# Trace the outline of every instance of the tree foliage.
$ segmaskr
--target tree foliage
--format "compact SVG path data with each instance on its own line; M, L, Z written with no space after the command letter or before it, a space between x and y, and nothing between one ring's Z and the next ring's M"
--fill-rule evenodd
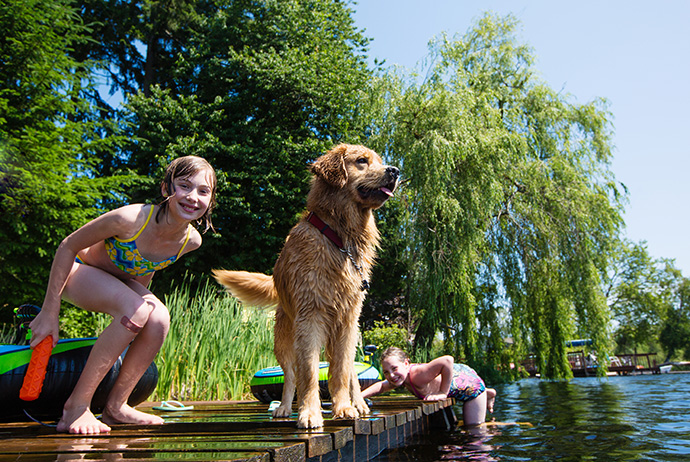
M31 279L37 295L45 285L53 251L63 236L104 210L139 200L153 202L159 199L158 181L165 165L174 157L193 153L209 160L219 172L219 203L213 218L217 233L207 234L203 248L154 278L155 287L166 292L170 282L188 272L207 276L211 267L227 267L269 271L296 216L302 210L309 183L307 163L341 140L356 142L363 131L360 99L370 75L363 53L367 40L354 28L350 10L343 3L328 0L300 1L201 1L191 0L130 2L122 0L49 1L45 2L8 2L3 15L9 32L26 15L36 29L31 29L43 72L31 63L26 74L18 67L4 67L3 109L20 115L25 108L11 99L12 79L27 87L41 82L53 101L30 100L35 114L40 110L56 114L48 119L50 127L35 128L52 141L45 149L51 155L39 155L34 147L22 149L36 154L31 167L21 167L27 175L50 176L39 180L47 188L58 188L63 192L58 201L48 202L49 195L37 188L23 203L69 217L62 224L40 217L43 234L6 214L12 226L25 229L26 244L45 256L31 267L20 267L27 254L8 251L7 262L17 282ZM112 92L123 92L127 103L124 111L110 108L91 83L105 75ZM118 172L135 172L144 180L121 189L119 196L107 196L123 181ZM9 166L22 155L4 148L2 156L12 156L2 178L17 182L20 175ZM9 35L7 42L18 60L28 38ZM59 14L62 18L44 17L45 30L38 30L40 20L30 14ZM116 144L117 136L125 126L128 144ZM19 202L15 188L2 200ZM80 187L86 191L64 190L66 182L70 188ZM7 203L8 211L21 206ZM19 284L17 292L27 296Z
M688 309L690 283L674 266L671 260L654 258L649 254L646 242L636 243L622 240L614 251L608 278L606 292L612 312L614 324L612 332L619 353L631 353L639 350L654 351L660 345L665 349L667 358L671 359L679 352L684 352L686 357L690 352L690 313Z
M390 82L384 97L392 116L382 122L378 141L402 166L406 176L410 177L409 205L411 236L408 256L413 266L409 304L416 308L416 348L428 350L437 331L443 332L448 350L473 362L505 363L505 337L512 337L514 361L534 350L541 373L547 377L567 377L570 373L565 354L565 341L577 335L591 337L600 353L608 352L606 329L610 316L599 284L607 266L606 255L622 223L619 201L622 194L607 166L610 160L610 117L602 100L575 106L534 78L531 51L514 40L515 19L486 15L464 38L453 41L442 35L432 47L431 66L424 82Z
M667 308L666 318L661 329L659 337L660 344L666 349L667 361L669 361L676 357L677 353L682 352L683 359L690 359L690 279L686 278L678 278L674 290L673 303Z
M98 163L97 152L114 149L118 142L118 137L100 137L99 130L104 126L96 109L83 96L92 83L83 77L89 75L89 62L78 63L68 53L84 43L87 31L69 1L3 0L0 4L0 27L4 36L0 46L0 207L0 241L4 242L0 250L0 305L7 321L7 309L27 302L40 303L55 249L64 237L103 210L102 203L132 179L126 176L94 177L93 173Z
M366 345L377 345L377 357L389 347L397 347L409 353L410 347L407 331L396 324L387 324L382 321L376 321L373 327L364 332L363 337L363 343Z
M130 99L132 135L138 141L129 154L128 165L141 174L154 176L169 159L184 154L203 155L220 173L219 203L214 216L214 224L220 234L208 238L200 251L185 259L184 263L161 277L178 277L184 271L204 273L214 267L270 271L287 234L303 207L309 183L307 164L341 140L356 141L361 135L361 97L371 74L361 53L367 42L354 27L350 12L342 2L281 0L263 2L221 1L198 4L187 27L188 41L176 57L176 66L166 85L152 86L149 96L141 91ZM135 193L150 198L151 189Z

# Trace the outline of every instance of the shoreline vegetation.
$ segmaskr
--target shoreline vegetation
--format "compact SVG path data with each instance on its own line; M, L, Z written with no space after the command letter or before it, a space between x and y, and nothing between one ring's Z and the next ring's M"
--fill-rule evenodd
M273 309L246 308L209 279L201 285L194 293L191 282L187 280L167 295L164 302L170 311L171 319L170 331L156 359L156 364L159 370L159 383L150 400L235 400L251 398L249 384L256 371L277 364L273 351Z
M187 401L203 400L214 401L252 399L249 382L257 371L277 364L273 351L273 334L274 310L265 308L246 308L211 280L198 283L188 275L184 280L163 298L172 318L170 331L155 361L158 369L159 379L155 392L149 397L150 401L174 400ZM96 313L97 320L93 321L96 332L102 331L110 323L110 317ZM14 331L9 325L3 325L0 333L4 343L13 343ZM672 373L690 373L690 362L675 362ZM373 332L362 332L366 336L371 336Z

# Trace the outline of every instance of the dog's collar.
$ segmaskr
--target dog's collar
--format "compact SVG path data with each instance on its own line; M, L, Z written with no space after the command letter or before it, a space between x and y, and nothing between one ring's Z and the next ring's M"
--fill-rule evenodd
M345 253L350 260L362 279L361 291L364 291L370 288L369 282L364 277L363 271L361 266L357 264L355 259L349 249L345 248L341 239L335 231L318 217L315 213L310 212L306 218L308 222L314 226L323 234L336 245L341 252Z
M316 215L312 212L310 212L307 217L307 221L316 227L323 234L337 246L341 251L344 247L343 242L336 232L331 228Z

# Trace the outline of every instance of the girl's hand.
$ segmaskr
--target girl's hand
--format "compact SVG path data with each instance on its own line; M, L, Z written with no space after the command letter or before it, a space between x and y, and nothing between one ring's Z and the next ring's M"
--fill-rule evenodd
M43 339L50 335L53 337L53 347L58 343L59 337L59 321L57 316L51 314L47 311L41 310L31 323L29 324L32 334L30 345L31 349L35 348Z
M442 393L437 393L435 394L431 394L427 395L424 399L425 401L440 400L447 398L447 395Z

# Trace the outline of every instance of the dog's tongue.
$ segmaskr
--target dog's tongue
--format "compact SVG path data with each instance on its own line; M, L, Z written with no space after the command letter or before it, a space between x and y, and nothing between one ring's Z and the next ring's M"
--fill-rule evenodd
M380 190L389 196L393 196L393 192L387 188L385 187L381 187Z

